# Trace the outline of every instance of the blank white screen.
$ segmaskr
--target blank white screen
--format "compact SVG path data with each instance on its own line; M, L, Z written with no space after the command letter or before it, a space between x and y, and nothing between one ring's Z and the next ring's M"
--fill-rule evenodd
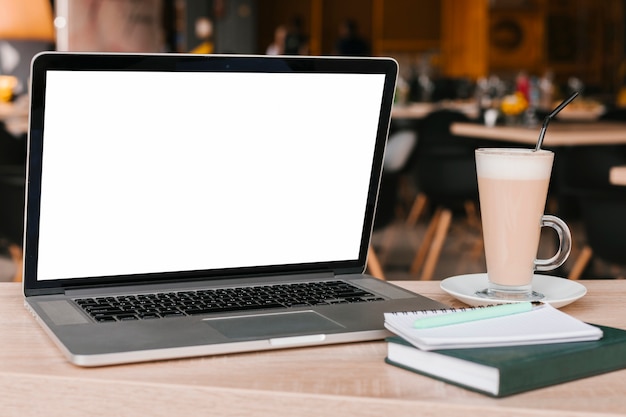
M47 77L38 259L38 280L352 260L358 257L384 81L383 74L299 74L49 71Z

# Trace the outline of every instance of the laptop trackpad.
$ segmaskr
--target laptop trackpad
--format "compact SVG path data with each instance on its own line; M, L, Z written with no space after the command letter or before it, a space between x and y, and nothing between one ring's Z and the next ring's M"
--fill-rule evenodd
M313 311L299 311L293 312L259 315L244 316L210 319L204 320L222 334L227 337L233 339L254 339L311 334L317 334L337 330L343 328L340 324L327 318L320 314Z

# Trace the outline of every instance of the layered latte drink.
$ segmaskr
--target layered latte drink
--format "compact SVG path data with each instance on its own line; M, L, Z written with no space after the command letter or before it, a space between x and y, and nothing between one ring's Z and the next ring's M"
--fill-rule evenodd
M488 278L490 287L484 293L489 296L508 298L513 297L530 298L532 279L535 270L551 270L561 265L568 256L571 240L567 226L559 219L552 216L544 216L544 212L554 156L551 151L544 150L534 151L530 149L486 148L476 150L476 162ZM542 226L554 227L560 237L561 247L556 256L548 260L536 260ZM563 246L563 239L567 240Z

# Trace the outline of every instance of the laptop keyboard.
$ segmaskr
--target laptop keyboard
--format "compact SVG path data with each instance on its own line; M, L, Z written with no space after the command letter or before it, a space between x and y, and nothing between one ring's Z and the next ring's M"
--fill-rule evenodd
M75 303L79 306L97 322L109 322L131 320L166 318L236 311L247 311L274 308L284 308L364 302L381 301L385 299L343 281L325 281L321 282L271 285L203 290L142 294L118 296L74 299Z

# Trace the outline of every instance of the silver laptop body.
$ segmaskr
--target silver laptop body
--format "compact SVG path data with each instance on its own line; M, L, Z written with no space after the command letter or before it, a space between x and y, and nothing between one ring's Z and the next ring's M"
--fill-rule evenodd
M33 59L27 181L24 282L25 305L69 360L76 365L90 366L379 339L388 335L383 326L383 312L441 307L436 302L364 274L397 72L395 60L378 58L289 57L55 53L40 54ZM258 300L257 294L289 287L290 292L296 283L304 288L298 301ZM182 308L170 299L208 294L221 299L214 302L188 300ZM340 287L339 295L318 295L311 285Z

